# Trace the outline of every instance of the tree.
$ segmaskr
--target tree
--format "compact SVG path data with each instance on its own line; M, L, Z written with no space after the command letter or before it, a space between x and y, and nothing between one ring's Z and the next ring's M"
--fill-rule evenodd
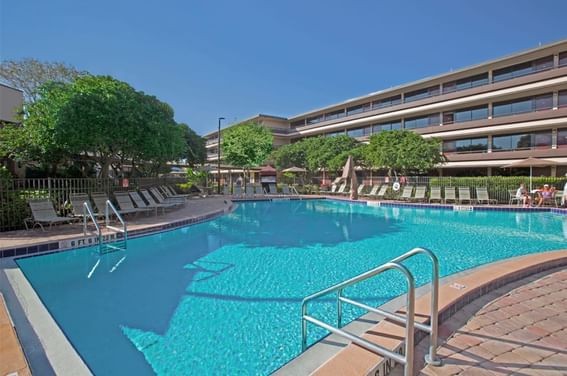
M178 125L180 125L182 129L185 142L187 146L185 158L188 165L193 166L197 164L202 164L205 162L207 153L206 150L205 139L192 130L188 125L182 123Z
M376 168L383 168L388 169L388 174L400 172L404 174L427 172L445 161L441 153L441 142L435 138L425 139L418 134L411 131L401 130L381 132L370 137L370 141L365 150L367 162Z
M7 139L6 151L28 160L37 160L51 164L53 175L58 165L75 161L95 161L99 166L99 176L106 177L110 168L114 169L116 175L124 175L124 165L130 162L133 171L145 174L155 174L169 161L182 158L186 150L186 145L183 135L183 128L174 121L173 110L169 105L160 101L156 98L134 90L130 85L107 76L81 76L71 83L49 82L40 88L38 99L27 107L27 115L21 127L10 127L0 130L0 139Z
M270 130L258 124L250 122L235 126L226 130L222 134L222 145L223 157L228 164L246 169L261 165L267 158L272 150L273 136Z
M35 102L40 96L39 88L44 84L51 81L66 83L72 82L75 78L89 74L86 72L80 71L69 65L58 62L42 62L35 59L28 58L21 61L5 61L0 64L0 79L11 85L24 91L24 98L27 103Z

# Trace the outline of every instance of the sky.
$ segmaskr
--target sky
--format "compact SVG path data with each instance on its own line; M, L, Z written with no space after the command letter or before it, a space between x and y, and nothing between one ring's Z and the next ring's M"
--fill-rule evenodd
M110 75L168 103L174 108L176 121L186 123L200 134L216 130L218 116L226 117L226 125L261 113L287 117L387 88L471 65L544 44L567 38L567 1L485 0L410 1L320 0L201 0L111 0L84 1L70 0L0 0L0 60L17 60L30 57L45 61L61 61L98 75Z

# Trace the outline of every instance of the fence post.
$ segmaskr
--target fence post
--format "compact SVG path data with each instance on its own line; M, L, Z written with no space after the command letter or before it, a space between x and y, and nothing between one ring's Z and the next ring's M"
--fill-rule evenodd
M51 178L49 177L47 178L48 188L48 198L50 199L52 198L51 191L52 190L51 183Z

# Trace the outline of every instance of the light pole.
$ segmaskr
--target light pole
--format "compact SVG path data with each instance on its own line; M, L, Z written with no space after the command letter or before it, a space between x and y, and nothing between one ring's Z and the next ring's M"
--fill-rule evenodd
M225 119L224 117L219 117L218 120L218 128L217 141L218 139L217 148L217 173L218 171L217 180L217 192L219 195L221 191L220 188L220 183L221 165L221 161L220 157L221 153L221 121Z

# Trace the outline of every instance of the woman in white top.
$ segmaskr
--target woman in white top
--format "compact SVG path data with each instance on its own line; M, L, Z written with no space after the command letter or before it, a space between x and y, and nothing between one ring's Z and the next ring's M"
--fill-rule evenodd
M531 204L531 198L528 193L525 187L524 183L521 183L516 193L516 198L522 200L524 207L529 207Z

